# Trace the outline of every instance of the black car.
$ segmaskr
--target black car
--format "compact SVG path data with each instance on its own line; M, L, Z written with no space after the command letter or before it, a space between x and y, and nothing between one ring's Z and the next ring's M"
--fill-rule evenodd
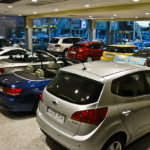
M147 66L149 66L150 68L150 49L144 49L140 50L132 55L135 57L139 57L148 59L147 60Z

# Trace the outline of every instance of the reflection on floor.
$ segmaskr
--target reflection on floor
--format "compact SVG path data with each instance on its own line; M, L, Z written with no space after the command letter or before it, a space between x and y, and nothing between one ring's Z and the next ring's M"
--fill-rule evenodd
M40 130L36 121L36 119L35 114L31 113L12 113L0 108L0 150L64 150L64 149L49 139L45 137L45 136ZM150 134L149 134L145 136L127 147L125 150L150 150Z

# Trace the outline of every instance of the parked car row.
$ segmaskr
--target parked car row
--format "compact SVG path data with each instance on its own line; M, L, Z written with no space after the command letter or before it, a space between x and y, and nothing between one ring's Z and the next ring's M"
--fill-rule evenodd
M38 50L32 52L21 48L7 47L0 48L0 106L9 111L17 112L26 111L32 111L36 112L36 118L40 128L45 135L53 139L62 145L67 149L78 150L92 150L112 150L110 149L122 150L129 144L150 131L149 127L150 123L149 115L150 109L150 68L145 65L149 65L150 49L138 50L137 46L133 45L112 45L108 46L99 42L84 42L84 40L79 38L53 38L50 44L47 52ZM120 55L127 57L131 56L137 61L144 60L143 65L137 65L126 62L114 61L115 57ZM67 58L57 57L49 53L54 52L54 54L64 53L67 49ZM83 61L92 61L88 62L83 63Z

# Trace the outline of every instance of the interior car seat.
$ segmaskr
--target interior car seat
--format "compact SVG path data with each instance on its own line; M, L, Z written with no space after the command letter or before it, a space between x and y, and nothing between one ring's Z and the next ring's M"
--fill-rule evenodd
M40 78L44 78L44 71L41 69L37 69L36 73L35 71L35 76L36 76Z

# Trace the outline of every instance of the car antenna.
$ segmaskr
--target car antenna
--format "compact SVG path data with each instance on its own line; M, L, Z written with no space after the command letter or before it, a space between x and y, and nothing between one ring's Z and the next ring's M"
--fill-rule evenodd
M84 64L85 63L82 63L84 67L82 70L86 70L86 68Z

